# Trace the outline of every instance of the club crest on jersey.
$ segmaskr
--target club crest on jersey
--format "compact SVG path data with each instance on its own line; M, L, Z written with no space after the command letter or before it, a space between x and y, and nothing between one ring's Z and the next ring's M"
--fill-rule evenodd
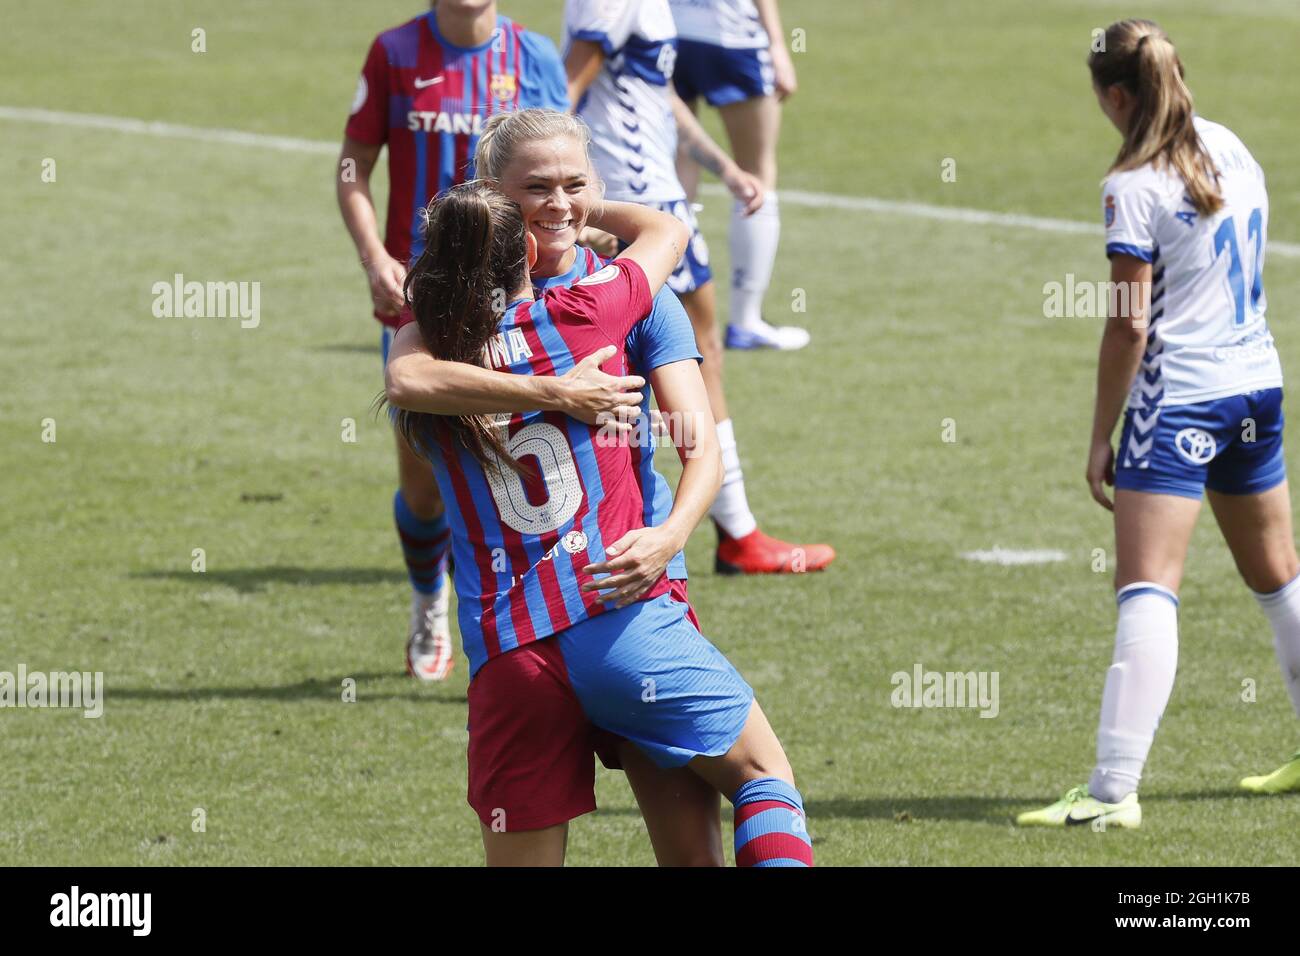
M1217 452L1217 443L1213 436L1203 430L1195 428L1185 428L1178 432L1174 440L1178 452L1189 462L1194 465L1206 464L1214 458Z
M490 81L490 92L497 100L506 101L515 97L517 89L517 81L513 75L505 74L493 74Z
M588 545L588 539L584 532L575 530L565 534L561 541L561 545L565 551L571 554L578 554L584 551Z
M1104 203L1104 215L1105 227L1109 228L1113 225L1115 218L1115 201L1113 195L1107 193Z

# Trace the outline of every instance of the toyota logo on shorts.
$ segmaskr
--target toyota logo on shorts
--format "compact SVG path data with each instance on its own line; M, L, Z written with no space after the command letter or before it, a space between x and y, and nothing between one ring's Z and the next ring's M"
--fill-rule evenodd
M1212 460L1217 452L1217 444L1213 436L1203 430L1195 428L1185 428L1178 432L1174 439L1177 450L1186 460L1196 465L1202 465Z

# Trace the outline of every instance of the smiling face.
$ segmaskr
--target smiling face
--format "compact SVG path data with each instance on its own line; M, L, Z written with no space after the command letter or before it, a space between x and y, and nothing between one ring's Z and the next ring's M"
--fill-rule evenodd
M595 181L581 142L573 137L561 135L522 144L502 172L498 188L521 207L528 232L538 241L538 259L532 275L538 278L548 278L563 271L561 265L574 246L596 196Z

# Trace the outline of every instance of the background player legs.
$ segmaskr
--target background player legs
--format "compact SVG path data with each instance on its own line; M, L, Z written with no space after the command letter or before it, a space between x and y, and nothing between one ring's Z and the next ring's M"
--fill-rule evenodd
M1097 763L1087 785L1090 796L1107 803L1117 803L1136 790L1159 722L1172 691L1177 665L1178 643L1176 594L1181 582L1186 553L1199 511L1201 500L1166 494L1152 494L1124 489L1115 493L1116 581L1118 612L1114 657L1105 680L1097 739Z
M659 769L642 751L629 741L623 741L618 748L618 755L645 822L657 862L661 866L724 866L720 821L720 793L701 777L686 767L669 770Z
M412 605L406 652L407 671L423 681L444 680L454 666L454 653L451 645L449 615L450 585L445 573L450 537L443 504L429 463L417 457L400 433L395 430L399 468L399 490L394 500L394 518L412 589Z
M423 521L432 521L443 514L444 506L429 463L416 456L400 433L395 432L399 471L399 486L407 505L417 518Z
M715 422L720 424L730 418L723 386L723 365L724 353L716 325L716 300L714 283L709 281L689 292L681 293L679 297L690 318L694 331L697 346L703 358L701 370Z
M1291 506L1288 483L1283 483L1257 495L1230 495L1209 491L1209 499L1218 523L1244 581L1253 592L1272 625L1276 655L1296 713L1300 716L1300 586L1289 587L1300 573L1300 565L1293 538Z
M780 235L780 217L776 190L777 174L777 145L781 119L780 106L774 96L759 96L719 107L719 114L726 129L733 157L739 166L759 179L765 192L764 204L748 217L739 203L733 203L729 231L732 272L730 299L730 319L729 342L734 345L743 342L743 333L762 333L764 339L774 341L782 348L799 348L809 343L806 331L789 327L773 330L763 320L763 302L772 278Z
M508 832L496 832L479 821L485 852L485 864L490 867L563 867L566 852L568 824L564 823L539 830Z

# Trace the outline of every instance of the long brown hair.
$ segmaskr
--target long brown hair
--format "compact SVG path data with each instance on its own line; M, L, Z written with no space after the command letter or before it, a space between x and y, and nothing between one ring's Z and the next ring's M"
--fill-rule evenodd
M498 324L509 297L527 282L527 248L525 222L518 204L481 181L472 181L453 187L434 199L425 210L426 247L406 277L404 289L424 343L435 358L482 365L486 347L498 331ZM480 463L496 471L502 463L518 472L522 467L507 451L494 415L442 416L399 410L395 421L400 432L416 453L429 458L429 427L434 419L441 417Z
M1087 60L1094 84L1102 91L1118 84L1135 97L1136 103L1122 146L1109 172L1135 169L1150 163L1171 167L1182 178L1195 209L1206 217L1224 207L1215 164L1193 127L1193 98L1184 81L1184 68L1168 35L1153 20L1129 19L1115 22L1106 29L1102 49L1092 51Z

